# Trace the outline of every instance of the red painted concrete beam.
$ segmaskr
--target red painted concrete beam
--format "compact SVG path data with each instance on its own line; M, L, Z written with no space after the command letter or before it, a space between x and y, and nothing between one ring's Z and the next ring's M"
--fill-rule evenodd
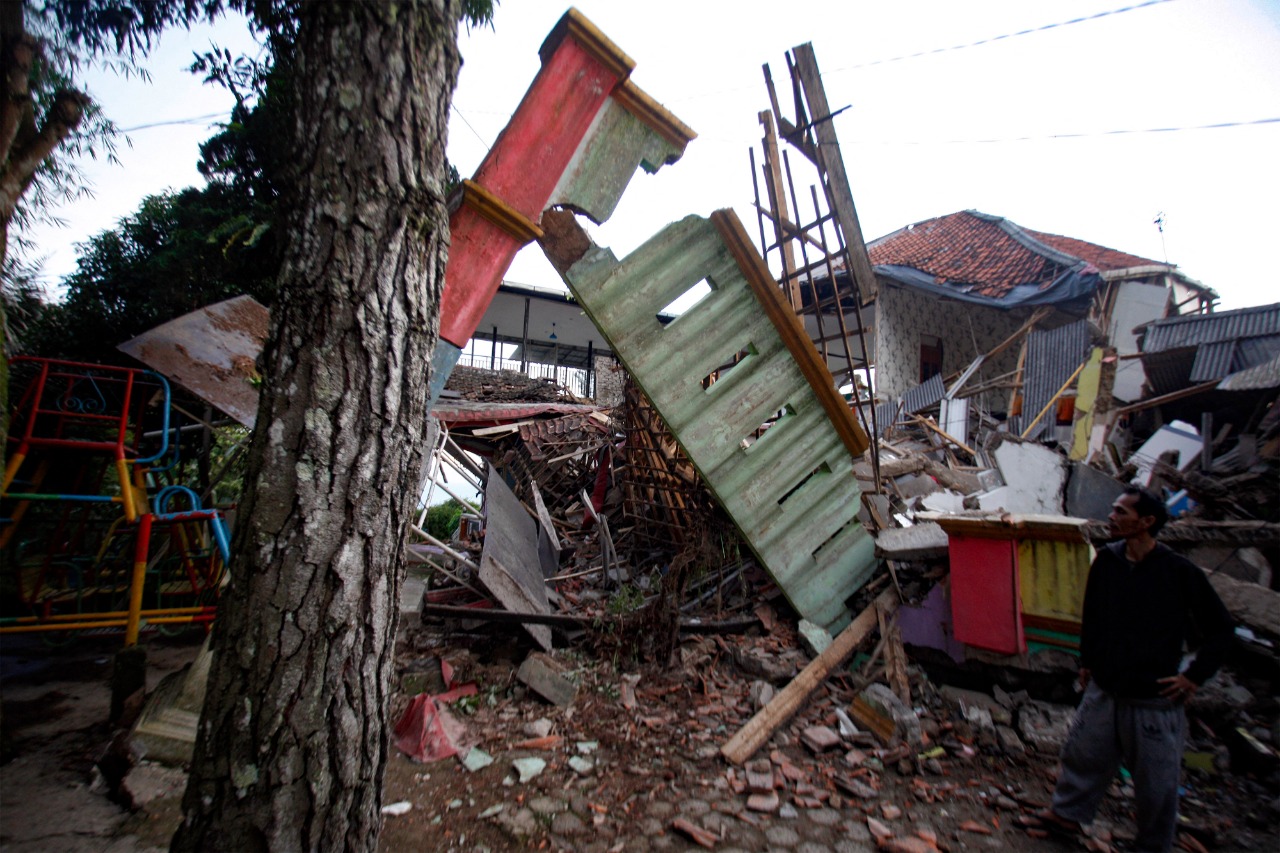
M441 309L441 338L461 349L472 336L518 250L541 233L537 224L545 208L565 204L600 221L609 216L637 165L652 171L679 158L695 134L628 80L635 63L575 9L568 10L540 48L542 66L512 118L472 179L464 184L461 200L450 217L452 240Z

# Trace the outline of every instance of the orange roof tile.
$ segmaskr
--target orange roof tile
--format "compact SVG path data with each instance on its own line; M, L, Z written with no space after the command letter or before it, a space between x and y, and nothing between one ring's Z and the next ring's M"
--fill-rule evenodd
M964 286L967 292L999 299L1018 285L1047 285L1064 272L1084 262L1104 270L1159 263L1079 240L1026 230L1008 220L974 211L963 211L916 223L872 242L868 246L871 262L876 265L898 265L916 269L933 276L937 283Z

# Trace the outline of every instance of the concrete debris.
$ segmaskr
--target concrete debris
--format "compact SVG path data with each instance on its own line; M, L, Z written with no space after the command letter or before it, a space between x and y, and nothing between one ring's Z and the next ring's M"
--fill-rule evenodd
M577 692L577 688L567 676L569 669L566 665L543 653L535 652L528 656L517 671L516 678L539 696L555 705L566 706L572 703Z
M1023 740L1043 754L1054 756L1059 754L1065 742L1074 714L1073 709L1032 700L1019 705L1017 717L1017 728Z
M806 619L801 619L797 626L802 642L811 657L817 657L830 646L832 639L831 635L822 627Z
M492 756L477 747L472 747L461 759L463 765L469 772L475 772L484 768L492 764L494 760Z
M544 717L524 724L523 723L522 730L525 735L530 738L541 738L549 736L554 726L552 721Z
M533 779L543 772L546 768L547 762L541 758L533 757L526 757L513 760L512 765L518 775L518 782L525 783Z

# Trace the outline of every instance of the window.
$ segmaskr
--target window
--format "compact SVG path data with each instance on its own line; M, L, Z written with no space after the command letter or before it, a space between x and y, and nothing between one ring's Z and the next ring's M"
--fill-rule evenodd
M941 338L922 334L920 348L920 368L919 381L923 383L932 377L943 372L943 347Z

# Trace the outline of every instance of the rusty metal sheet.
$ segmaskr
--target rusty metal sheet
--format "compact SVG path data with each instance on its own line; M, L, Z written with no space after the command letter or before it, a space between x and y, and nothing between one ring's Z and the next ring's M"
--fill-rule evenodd
M522 613L550 614L552 610L547 594L538 549L538 525L490 464L485 489L485 536L479 567L479 579L507 610ZM550 626L525 624L524 628L543 649L550 650L553 645Z
M693 216L672 224L620 262L606 249L590 245L584 234L554 234L575 249L570 254L547 250L570 288L659 412L765 568L778 583L797 612L835 634L851 619L844 601L865 583L875 567L874 542L858 521L859 491L851 465L867 442L795 318L774 316L761 293L777 293L771 280L757 287L761 272L733 235L742 228L732 214L716 213L711 220ZM705 281L712 291L669 325L658 321L661 308ZM706 389L703 379L744 351L748 354ZM778 411L786 412L759 439L749 443L757 429ZM808 361L795 351L799 338L808 349Z
M255 364L268 336L269 311L250 296L239 296L198 310L174 319L118 346L120 350L141 362L249 428L254 426L258 405L257 371Z

